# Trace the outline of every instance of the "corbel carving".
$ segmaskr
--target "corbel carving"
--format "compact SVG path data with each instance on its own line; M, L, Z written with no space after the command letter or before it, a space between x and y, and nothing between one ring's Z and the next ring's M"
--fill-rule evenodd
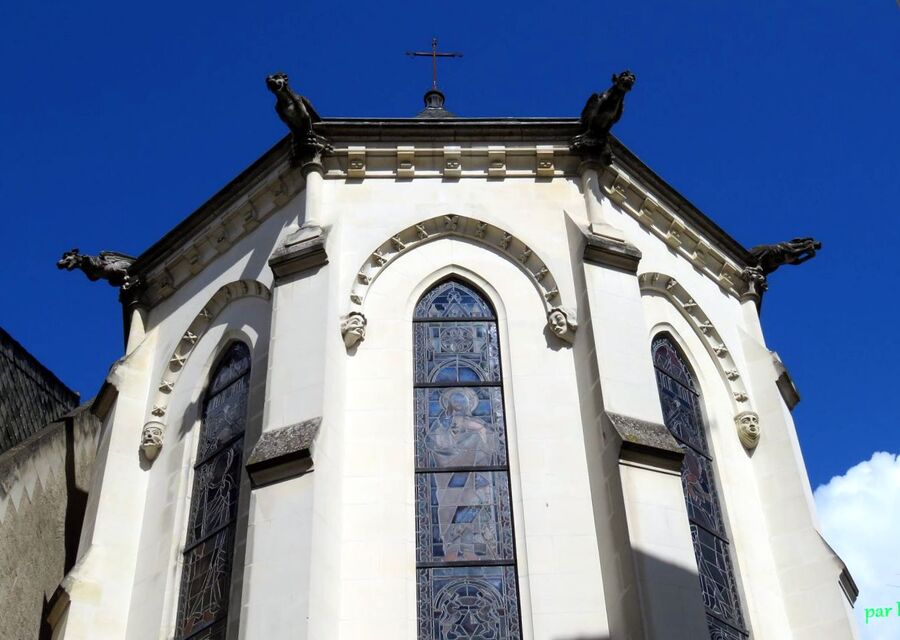
M461 166L461 147L457 146L445 146L443 150L444 163L443 174L444 177L453 179L460 178L462 173Z
M144 426L142 430L141 437L140 449L147 460L151 462L156 459L163 444L165 429L165 425L159 421L149 421Z
M574 342L577 325L574 312L570 309L559 307L555 307L549 310L547 323L549 328L556 336L570 344Z
M413 178L415 174L415 151L413 146L397 146L397 177L403 179Z
M756 448L761 435L758 414L752 411L744 411L737 414L734 419L740 441L744 447L751 451Z
M365 339L367 321L364 315L360 312L356 311L352 311L343 318L341 324L341 332L345 346L349 349L361 342Z
M538 177L553 177L555 172L554 157L554 150L552 145L537 145L536 150L536 173Z
M506 149L502 146L488 146L488 176L494 178L502 178L506 176Z
M366 171L366 154L365 147L351 146L348 149L348 169L347 174L349 178L361 178L365 177Z

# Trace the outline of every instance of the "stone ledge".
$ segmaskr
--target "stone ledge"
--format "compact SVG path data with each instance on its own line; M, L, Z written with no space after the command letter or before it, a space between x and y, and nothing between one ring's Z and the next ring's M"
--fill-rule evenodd
M792 411L800 401L801 398L798 390L793 380L785 366L776 352L772 351L773 364L777 375L776 381L776 385L788 409Z
M310 449L319 431L322 418L317 417L272 431L263 433L248 457L246 468L254 488L264 486L299 476L313 469Z
M278 247L269 259L268 263L274 274L276 279L284 278L301 272L320 267L328 262L325 246L326 234L322 233L292 245Z
M586 244L583 257L586 261L623 270L636 275L642 255L639 249L628 243L605 238L592 233L585 234Z
M639 459L643 461L652 460L655 465L672 470L680 471L681 465L684 455L681 448L675 439L664 425L641 420L628 416L606 412L607 417L622 441L620 455L620 459Z

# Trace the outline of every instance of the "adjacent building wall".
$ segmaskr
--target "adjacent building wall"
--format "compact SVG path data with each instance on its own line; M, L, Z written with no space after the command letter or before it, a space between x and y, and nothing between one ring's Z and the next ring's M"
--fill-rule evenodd
M49 602L62 579L74 563L84 515L99 430L99 421L90 412L88 403L48 425L38 433L0 456L0 638L7 640L31 640L48 638L49 629L43 625Z

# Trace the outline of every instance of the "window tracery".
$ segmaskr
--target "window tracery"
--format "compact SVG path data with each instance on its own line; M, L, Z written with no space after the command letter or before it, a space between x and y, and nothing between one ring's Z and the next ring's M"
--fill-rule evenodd
M505 422L496 317L491 306L472 288L456 280L447 280L427 292L416 306L414 317L414 379L418 612L419 640L519 640L521 635Z
M662 333L653 340L651 350L665 425L680 444L685 456L682 467L682 482L692 538L698 567L701 589L711 640L746 640L748 635L745 629L729 548L729 542L719 501L696 380L686 361L670 337Z
M238 501L241 478L243 447L249 395L250 351L244 343L237 342L230 345L212 377L203 402L199 441L194 470L194 479L184 556L176 636L180 640L219 640L225 638Z

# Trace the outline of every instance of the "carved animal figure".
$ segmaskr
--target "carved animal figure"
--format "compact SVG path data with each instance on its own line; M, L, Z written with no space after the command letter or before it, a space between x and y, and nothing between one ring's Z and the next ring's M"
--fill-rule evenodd
M776 270L781 266L787 264L797 265L807 261L815 256L817 251L821 249L822 243L810 237L796 238L790 241L769 245L761 245L754 247L749 251L764 275L768 275Z
M110 285L127 289L133 283L128 274L128 270L135 260L134 257L115 252L103 251L97 256L81 255L79 249L75 248L64 253L57 263L57 268L71 271L80 268L91 281L103 279L108 281Z
M580 118L583 131L572 140L571 146L573 150L596 150L607 163L611 160L608 142L608 136L613 125L621 118L623 111L625 94L630 91L636 80L635 74L627 70L619 74L612 74L612 85L605 92L592 94L585 105Z
M321 118L307 99L293 91L289 85L287 73L279 72L266 77L267 88L276 96L275 110L279 117L289 128L299 142L310 140L315 142L318 138L313 129L313 123L321 120Z

